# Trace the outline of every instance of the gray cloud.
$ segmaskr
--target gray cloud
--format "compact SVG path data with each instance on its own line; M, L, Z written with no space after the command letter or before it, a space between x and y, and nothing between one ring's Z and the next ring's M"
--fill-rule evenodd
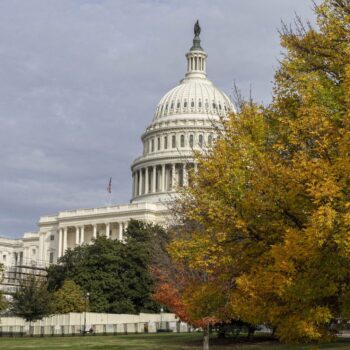
M230 94L234 80L247 95L251 84L254 98L266 102L270 101L272 75L281 52L277 30L281 20L292 23L295 11L306 19L312 19L311 1L279 0L179 0L175 1L117 0L1 0L0 5L0 235L19 237L25 231L36 230L36 223L41 215L51 214L61 210L105 205L107 201L106 188L110 175L113 177L113 203L124 203L129 200L131 191L130 163L141 151L140 136L153 117L154 109L160 98L183 77L185 69L185 54L191 45L193 23L198 17L203 27L202 43L208 54L208 75L217 85Z

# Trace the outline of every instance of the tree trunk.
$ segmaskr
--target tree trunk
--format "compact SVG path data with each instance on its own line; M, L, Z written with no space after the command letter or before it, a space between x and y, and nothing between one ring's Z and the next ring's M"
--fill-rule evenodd
M203 350L209 350L209 325L207 326L205 326L203 330Z

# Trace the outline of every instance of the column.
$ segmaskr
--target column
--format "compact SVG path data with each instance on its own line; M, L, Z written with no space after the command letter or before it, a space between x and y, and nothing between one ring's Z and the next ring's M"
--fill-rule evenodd
M39 250L38 255L40 263L41 264L44 259L43 260L44 252L44 233L40 232L39 235Z
M85 238L84 226L83 226L80 228L81 232L80 237L81 235L80 240L80 244L84 244Z
M106 224L106 237L109 238L110 238L110 223L106 223L105 226Z
M145 193L146 195L149 191L149 181L148 183L149 179L148 168L147 166L145 169Z
M61 257L62 253L62 249L63 233L63 229L61 228L59 229L59 233L58 237L59 235L58 246L58 252L57 256L60 257Z
M135 176L133 171L132 176L132 197L136 196L135 195Z
M175 173L176 169L175 165L176 166L174 162L172 165L172 190L175 190L175 185L176 187L175 180Z
M183 186L188 186L188 177L186 163L184 163L183 166Z
M63 241L63 250L62 255L64 255L66 250L67 250L67 241L68 227L66 227L64 228Z
M121 223L119 223L119 233L118 240L121 241L122 241L123 237L123 224Z
M93 227L93 239L96 239L97 237L97 224L94 224Z
M140 196L142 193L142 170L141 168L138 172L138 177L139 181L138 186L139 187L138 190L138 195Z
M162 165L162 170L161 185L161 192L165 192L166 190L166 171L165 166L167 165L163 164Z
M153 166L152 179L153 177L152 182L152 193L156 193L156 166Z
M79 237L79 227L77 226L74 228L76 229L75 238L75 244L78 245L79 245L79 240L80 242Z

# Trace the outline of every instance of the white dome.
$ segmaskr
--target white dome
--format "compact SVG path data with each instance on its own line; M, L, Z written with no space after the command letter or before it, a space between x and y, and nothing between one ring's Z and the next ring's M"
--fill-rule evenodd
M217 88L211 81L206 78L184 78L180 84L171 90L162 98L157 106L153 122L157 121L161 118L181 114L190 114L213 115L222 117L227 116L229 112L233 111L233 107L227 95Z

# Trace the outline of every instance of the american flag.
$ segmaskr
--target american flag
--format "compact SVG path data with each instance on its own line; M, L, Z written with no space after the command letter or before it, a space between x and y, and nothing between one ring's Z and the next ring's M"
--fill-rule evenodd
M112 189L112 179L111 177L107 188L108 193L110 193L111 195Z

